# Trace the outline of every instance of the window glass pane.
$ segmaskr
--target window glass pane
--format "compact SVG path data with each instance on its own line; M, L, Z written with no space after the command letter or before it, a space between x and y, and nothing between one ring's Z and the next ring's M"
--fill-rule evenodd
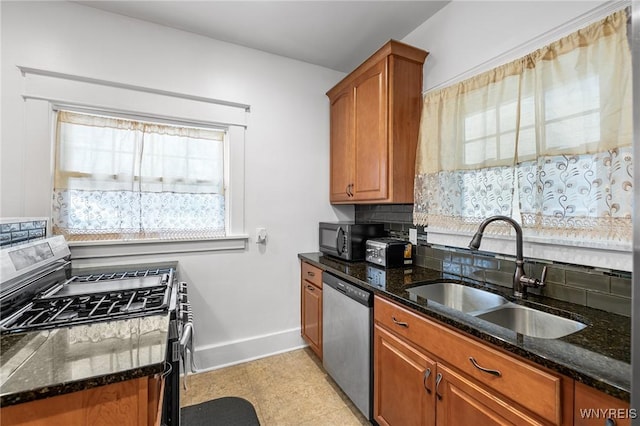
M500 132L511 131L515 129L516 127L517 102L514 101L500 106Z
M465 119L465 140L473 140L488 135L494 135L496 132L496 109L492 109L468 116Z
M600 108L600 99L599 80L597 75L593 75L581 79L577 79L564 82L562 84L544 91L545 119L549 121L583 112L595 110Z
M537 152L536 145L536 133L534 127L530 127L528 128L521 128L519 135L518 152L518 157L529 156L535 156Z
M54 189L54 231L72 238L77 235L89 235L91 240L105 235L111 239L162 238L199 238L225 235L224 159L224 133L213 130L201 131L196 128L169 126L162 124L153 125L132 121L64 112L64 119L59 122L56 171Z
M547 148L558 149L569 148L600 141L600 112L595 112L546 124L545 129L546 144Z
M464 147L465 151L465 164L470 165L483 163L486 160L497 159L497 141L496 136L492 138L483 139L465 143Z

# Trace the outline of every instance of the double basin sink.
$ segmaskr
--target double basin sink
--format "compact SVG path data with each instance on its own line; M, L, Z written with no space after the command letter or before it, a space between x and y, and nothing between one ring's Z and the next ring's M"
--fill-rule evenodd
M548 339L554 339L566 336L581 330L586 327L584 323L513 303L501 296L487 291L451 282L444 282L417 286L407 289L413 301L417 296L476 317L526 336Z

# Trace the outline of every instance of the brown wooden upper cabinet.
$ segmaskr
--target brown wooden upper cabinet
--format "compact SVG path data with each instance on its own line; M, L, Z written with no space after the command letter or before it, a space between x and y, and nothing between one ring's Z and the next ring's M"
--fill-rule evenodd
M330 101L330 202L335 204L374 203L412 203L415 166L415 158L422 101L422 68L427 52L392 39L334 87L326 93Z

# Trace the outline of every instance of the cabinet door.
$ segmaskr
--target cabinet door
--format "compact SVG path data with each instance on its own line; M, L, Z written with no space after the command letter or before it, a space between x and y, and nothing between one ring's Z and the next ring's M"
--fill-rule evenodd
M586 385L576 382L575 387L575 399L574 426L629 426L631 423L631 419L637 416L637 411L630 409L629 403L612 397Z
M379 425L402 426L420 425L429 426L435 425L435 404L434 379L436 367L436 363L422 353L407 344L376 323L374 334L374 418Z
M349 87L331 99L330 112L330 202L351 201L351 190L353 182L352 178L353 162L353 125L352 121L353 109L353 89Z
M47 426L58 425L81 426L85 425L108 426L112 425L125 426L145 426L149 424L148 377L142 377L47 398L9 406L2 408L0 419L0 426Z
M482 388L469 379L454 372L441 364L438 364L436 379L437 384L435 389L437 405L437 426L482 425L482 426L507 425L519 426L524 425L542 425L543 423L518 410L513 404L502 400L498 397Z
M322 290L302 279L302 334L316 355L322 359Z
M353 199L357 201L368 200L382 200L388 198L388 161L389 157L387 128L388 124L387 107L387 60L384 59L372 67L354 82L354 176Z

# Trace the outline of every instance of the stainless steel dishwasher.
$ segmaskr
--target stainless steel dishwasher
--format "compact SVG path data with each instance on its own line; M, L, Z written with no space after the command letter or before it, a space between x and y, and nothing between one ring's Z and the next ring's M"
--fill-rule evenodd
M372 353L371 349L373 312L372 305L373 294L324 271L323 276L323 366L329 374L367 419L371 419L372 409Z

